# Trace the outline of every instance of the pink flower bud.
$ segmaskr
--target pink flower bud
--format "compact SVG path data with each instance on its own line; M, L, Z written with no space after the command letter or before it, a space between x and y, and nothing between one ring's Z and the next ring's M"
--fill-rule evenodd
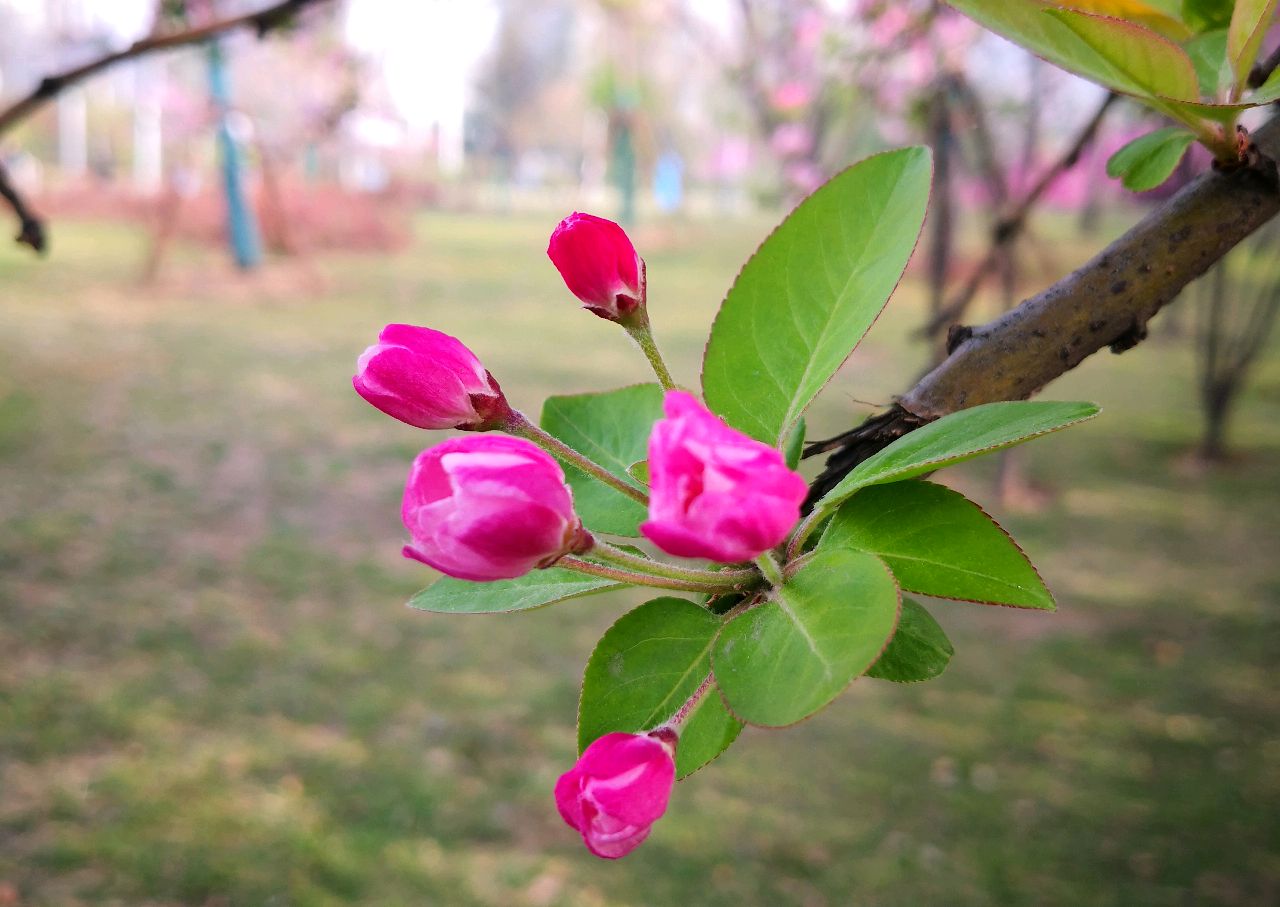
M686 557L704 557L723 562L746 561L779 544L798 520L800 506L808 491L804 479L787 467L779 451L728 427L688 393L670 390L663 401L666 418L655 423L649 442L650 499L649 520L640 526L642 533L668 554Z
M547 253L571 292L584 303L584 307L603 318L615 321L628 317L644 303L644 265L623 228L616 223L593 215L576 212L560 222L550 238Z
M390 324L381 331L378 343L370 347L359 357L353 385L357 393L378 409L399 420L423 429L442 429L485 430L494 428L511 411L497 383L470 350L454 337L431 329L402 324Z
M616 859L626 855L646 839L653 825L665 812L675 777L674 734L669 731L664 734L641 735L622 733L606 734L589 745L572 769L561 776L555 787L554 793L558 809L565 822L580 832L587 847L595 855L608 859Z
M479 581L515 578L540 567L548 566L567 553L584 551L591 543L577 516L561 469L553 458L524 439L501 436L472 436L451 439L419 454L409 474L402 505L402 519L414 542L404 547L403 554L456 578Z

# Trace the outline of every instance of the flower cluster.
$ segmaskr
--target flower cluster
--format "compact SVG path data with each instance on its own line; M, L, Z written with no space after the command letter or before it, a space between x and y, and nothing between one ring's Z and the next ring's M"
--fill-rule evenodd
M647 505L648 518L638 529L668 555L734 564L764 557L784 541L798 520L807 485L776 450L726 425L691 394L674 388L649 331L644 263L620 225L577 212L561 222L552 235L547 253L572 293L594 314L622 325L641 345L666 389L664 416L653 425L648 444L648 494L547 434L510 406L497 381L462 342L437 330L400 324L389 325L359 358L353 385L358 394L382 412L417 428L506 433L456 437L421 452L413 462L403 495L402 518L411 540L402 553L457 579L485 582L512 579L554 565L660 587L709 592L745 575L747 583L764 581L760 573L749 569L718 572L669 564L626 552L594 537L578 515L560 462L567 462ZM555 787L556 802L565 821L579 831L593 854L617 859L640 844L665 809L674 778L679 721L669 721L645 734L610 733L596 740Z

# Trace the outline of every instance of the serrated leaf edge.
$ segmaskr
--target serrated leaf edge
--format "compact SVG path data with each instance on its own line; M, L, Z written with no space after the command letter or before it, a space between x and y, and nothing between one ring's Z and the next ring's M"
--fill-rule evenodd
M894 296L919 245L933 196L934 158L932 149L925 145L910 145L902 148L888 150L869 155L835 173L821 185L798 202L756 247L739 269L720 303L705 342L699 372L700 397L706 403L705 380L708 353L713 335L724 310L724 304L737 286L749 264L786 223L795 211L826 186L846 173L872 159L913 149L926 151L930 175L929 190L925 199L925 215L910 254L906 258L903 268L880 308L866 330L826 381L816 390L811 401L780 428L774 446L782 448L790 432L812 403L832 381L874 327Z

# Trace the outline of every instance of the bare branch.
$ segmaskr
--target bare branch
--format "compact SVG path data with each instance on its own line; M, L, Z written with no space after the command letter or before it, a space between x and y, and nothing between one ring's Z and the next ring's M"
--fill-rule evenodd
M1064 153L1049 167L1009 212L999 218L993 228L990 246L961 289L952 300L935 315L922 330L923 335L933 336L963 314L976 296L978 291L1003 258L1002 251L1021 234L1032 211L1044 194L1061 175L1076 165L1083 153L1095 138L1110 107L1119 97L1114 93L1109 93L1097 110Z
M811 486L810 502L816 500L862 460L912 429L954 411L989 402L1026 399L1100 349L1124 352L1145 338L1148 320L1240 242L1280 212L1280 187L1273 159L1280 157L1280 118L1274 118L1257 131L1251 156L1258 164L1231 172L1207 171L1079 269L989 324L968 331L947 358L903 395L893 407L839 437L811 445L805 455L834 451L824 471Z
M46 235L42 219L32 211L13 183L9 173L2 160L0 160L0 197L6 201L19 219L19 232L15 239L16 243L28 245L36 252L43 254L47 247Z
M304 8L327 0L283 0L257 12L218 20L202 26L165 35L148 36L121 50L110 53L77 67L44 78L31 93L0 111L0 134L5 133L64 90L95 74L121 62L155 52L201 43L224 33L244 28L252 28L260 37L282 26Z
M1280 47L1277 47L1266 59L1258 62L1251 70L1248 76L1247 83L1249 87L1255 89L1261 87L1280 65Z

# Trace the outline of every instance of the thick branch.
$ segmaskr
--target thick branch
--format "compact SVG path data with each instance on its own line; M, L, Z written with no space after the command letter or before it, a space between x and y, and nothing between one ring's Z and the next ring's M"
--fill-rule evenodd
M39 254L46 250L46 237L43 221L34 213L16 188L4 163L0 160L0 197L6 201L19 219L19 232L15 239L16 243L28 245Z
M990 323L968 332L946 359L898 399L897 405L841 436L809 446L806 455L835 451L810 491L814 501L857 464L898 437L931 420L965 408L989 402L1025 399L1102 348L1122 353L1145 338L1147 322L1179 292L1280 211L1280 190L1273 161L1280 156L1280 118L1273 118L1254 137L1262 156L1258 165L1228 173L1213 171L1203 174L1075 272Z
M242 28L252 28L261 36L287 23L297 13L306 7L325 0L283 0L257 12L221 19L199 27L166 35L154 35L140 40L126 48L103 56L80 66L44 78L32 92L0 112L0 135L6 132L64 90L97 73L123 61L155 52L201 43L224 33Z

